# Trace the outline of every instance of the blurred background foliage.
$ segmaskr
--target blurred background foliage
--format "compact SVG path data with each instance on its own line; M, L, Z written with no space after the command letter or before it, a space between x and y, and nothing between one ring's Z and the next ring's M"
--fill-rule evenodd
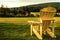
M55 18L57 16L57 17L60 17L60 3L59 2L53 2L53 3L43 3L43 4L35 4L35 5L22 6L22 7L14 7L14 8L9 8L7 6L5 7L2 4L0 8L0 17L39 17L39 15L41 13L37 14L38 12L40 12L41 9L45 7L50 7L51 6L51 7L55 7L57 9L57 14L55 15ZM31 14L31 12L34 12L34 14ZM36 13L35 13L36 12ZM35 15L36 14L36 15Z

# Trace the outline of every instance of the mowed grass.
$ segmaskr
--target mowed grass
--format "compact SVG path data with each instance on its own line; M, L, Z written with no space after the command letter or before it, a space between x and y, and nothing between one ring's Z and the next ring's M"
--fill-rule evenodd
M40 19L36 18L0 18L0 40L39 40L33 33L33 36L30 36L30 25L28 23L29 20L32 21L30 20L34 21L38 21ZM56 25L55 32L56 35L58 37L54 39L55 38L52 38L48 35L43 35L43 40L60 40L60 17L54 17L55 21L55 27Z

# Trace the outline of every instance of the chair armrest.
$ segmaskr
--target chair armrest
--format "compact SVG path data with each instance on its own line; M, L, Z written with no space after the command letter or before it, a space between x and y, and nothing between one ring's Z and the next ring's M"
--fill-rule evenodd
M42 22L32 21L28 21L28 23L33 23L31 24L37 23L38 24Z

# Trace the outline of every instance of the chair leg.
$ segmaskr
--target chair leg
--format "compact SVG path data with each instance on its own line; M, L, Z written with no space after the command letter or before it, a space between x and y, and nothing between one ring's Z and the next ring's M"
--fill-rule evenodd
M53 22L52 32L55 34L55 30L54 19ZM56 36L55 37L56 39Z
M40 34L42 38L42 23L40 26ZM41 38L41 40L42 40L42 39Z
M52 30L53 34L55 30L54 29L54 21L51 23L53 23Z
M42 38L42 20L40 18L40 25L39 23L40 29L40 34Z
M33 27L32 29L32 23L31 25L30 30L30 34L32 37L32 33L33 29L32 31Z
M40 33L42 37L42 27L40 27Z
M37 38L41 40L42 40L42 38L38 31L33 28L33 31Z

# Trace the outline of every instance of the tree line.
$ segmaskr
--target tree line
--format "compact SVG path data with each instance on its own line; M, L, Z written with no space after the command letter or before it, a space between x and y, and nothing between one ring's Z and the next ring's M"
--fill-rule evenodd
M11 8L7 8L1 7L0 10L0 17L36 17L29 12L39 12L41 8L42 10L42 7L21 7ZM59 16L60 16L60 15L58 15L60 14L60 9L57 9L57 13L59 13L54 16ZM36 16L37 17L40 15Z

